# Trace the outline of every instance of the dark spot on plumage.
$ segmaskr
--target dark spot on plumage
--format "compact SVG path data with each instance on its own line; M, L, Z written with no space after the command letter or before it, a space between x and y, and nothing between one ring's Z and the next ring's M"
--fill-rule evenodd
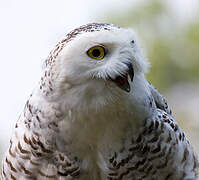
M114 171L115 172L111 172L107 175L110 176L118 176L118 172Z
M113 178L112 177L108 175L107 178L107 180L113 180Z
M137 167L135 166L130 166L132 167L127 167L128 170L132 171L137 170Z
M158 136L156 134L153 138L148 141L149 143L153 143L157 141L158 140Z
M159 143L158 143L157 147L152 150L151 149L151 153L158 153L161 149L161 147Z
M109 160L110 163L112 163L114 159L114 157L111 157Z
M71 176L77 178L80 174L80 170L79 169L75 171L70 174Z
M9 166L11 170L11 171L16 172L17 172L17 171L12 164L12 162L8 160L7 156L5 161Z
M124 166L126 164L127 160L126 159L122 159L120 163L119 162L119 166Z
M12 143L9 148L9 154L14 158L16 158L15 151L13 154L12 149Z
M38 115L36 115L36 118L38 122L42 122L41 121Z
M186 147L185 147L183 155L183 159L182 159L181 163L185 162L189 153Z
M172 139L172 138L170 131L166 142L169 143Z
M172 123L170 123L171 128L174 129L174 124Z
M194 160L193 168L193 172L196 168L197 166L198 168L199 164L198 159L197 161L195 154L194 156L193 154L193 162Z
M150 134L151 134L154 129L153 128L149 128L151 129L148 129L147 133Z
M179 138L180 142L182 139L182 135L183 134L179 133Z
M131 152L132 151L138 151L141 147L141 146L137 144L137 145L129 148L129 149L127 150Z
M134 153L130 153L126 159L127 162L129 162L129 160L133 158L135 154Z
M154 125L154 121L152 121L148 129L149 131L152 130L153 130Z
M166 147L162 150L161 151L158 155L153 156L147 159L150 161L155 160L156 158L156 160L161 158L164 157L165 157L165 153Z
M159 126L159 122L157 121L155 121L155 127L157 130Z
M37 136L38 139L41 135L38 133L34 131L32 131L35 136ZM42 112L40 111L39 111L40 113Z
M37 143L40 147L43 152L46 153L52 153L52 151L48 149L46 149L41 141L37 141Z
M143 135L143 136L147 134L148 129L146 128L144 128L141 134Z
M114 159L113 163L112 163L115 168L117 165L117 163Z
M185 137L185 135L182 131L182 141L184 141Z
M137 139L136 138L136 143L140 143L142 139L142 135L139 135Z
M166 176L165 180L167 180L174 174L172 172L170 173Z
M16 122L15 128L18 128L18 124Z
M168 119L164 119L164 122L169 123L170 123L170 120Z
M19 158L22 158L24 160L30 160L30 156L22 156Z
M11 179L13 180L17 180L16 177L11 174Z
M21 142L18 142L18 146L17 146L21 153L24 154L30 154L30 152L22 148L21 144L19 143Z
M152 101L150 101L150 107L152 107Z
M163 116L163 118L166 118L167 117L164 113Z
M143 155L144 154L150 151L150 149L146 144L142 149L141 151Z
M178 138L176 138L176 144L180 143L178 142Z
M118 155L115 151L114 154L114 158L117 158Z
M35 154L36 157L42 157L42 153L38 152L36 152L32 154Z
M178 129L178 126L176 124L174 127L174 128L175 133Z
M76 162L78 161L78 157L76 155L74 158L75 163Z
M7 174L6 176L4 165L3 166L3 174L5 178L7 178Z
M44 173L40 170L39 169L39 174L44 177L46 178L50 178L55 179L56 177L56 175L49 175Z
M53 52L54 54L57 50L58 52L59 47L57 44L56 47Z
M38 147L30 140L29 139L29 143L32 149L37 150L38 150Z
M59 159L62 161L64 161L64 155L63 157L60 153L59 155Z
M142 164L144 165L138 169L139 172L143 172L149 165L149 163L148 159L146 159L146 163Z

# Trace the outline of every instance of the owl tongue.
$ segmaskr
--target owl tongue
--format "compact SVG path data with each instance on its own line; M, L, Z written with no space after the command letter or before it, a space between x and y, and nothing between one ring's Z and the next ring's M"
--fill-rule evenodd
M134 70L133 66L131 62L126 62L124 63L128 68L125 73L117 75L117 76L113 78L109 76L109 78L108 79L112 81L119 87L123 90L127 92L130 92L131 88L128 80L128 77L131 82L132 82L134 77Z
M112 81L116 83L116 85L127 92L130 92L130 86L128 80L128 75L120 75L122 76L118 76L113 80L112 78Z
M116 76L115 82L121 85L124 85L126 82L126 78L122 77L123 76L118 76L117 78Z

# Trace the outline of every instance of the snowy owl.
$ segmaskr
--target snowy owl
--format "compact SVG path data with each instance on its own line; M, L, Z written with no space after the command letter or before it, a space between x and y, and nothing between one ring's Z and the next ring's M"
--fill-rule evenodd
M199 164L184 133L172 116L169 106L157 89L146 80L144 75L148 68L148 62L140 50L134 31L109 24L94 23L82 26L69 33L54 48L45 62L43 75L26 104L16 124L9 148L3 160L2 173L3 180L123 180L196 180Z

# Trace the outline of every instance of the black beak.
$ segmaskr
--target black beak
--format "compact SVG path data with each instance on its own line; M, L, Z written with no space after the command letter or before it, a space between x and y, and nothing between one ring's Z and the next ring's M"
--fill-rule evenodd
M131 81L133 81L134 73L134 71L133 66L131 62L127 62L125 63L128 67L128 68L125 74L121 75L123 74L117 76L113 79L114 78L110 78L115 84L123 90L127 91L125 92L130 92L131 88L130 90L130 85L128 80L128 76L129 76Z

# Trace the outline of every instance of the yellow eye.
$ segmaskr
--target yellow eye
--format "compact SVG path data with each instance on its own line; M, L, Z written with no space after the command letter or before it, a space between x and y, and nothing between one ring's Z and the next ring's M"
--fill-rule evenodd
M94 59L99 60L103 59L105 55L105 51L104 47L100 46L93 46L95 47L91 47L87 52L87 54L90 58Z

